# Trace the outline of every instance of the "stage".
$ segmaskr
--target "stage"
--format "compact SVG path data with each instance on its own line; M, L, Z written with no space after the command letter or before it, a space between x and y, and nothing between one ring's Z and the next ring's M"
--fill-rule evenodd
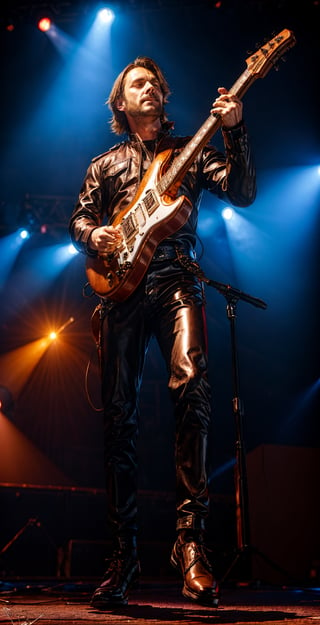
M218 609L199 606L183 598L180 592L181 586L179 579L156 579L142 578L139 588L132 591L128 606L104 612L93 610L89 604L91 593L96 584L83 581L49 582L45 580L10 582L0 583L1 595L0 623L24 625L31 625L36 622L45 625L56 623L67 623L71 625L84 625L94 623L100 623L140 625L169 625L174 623L198 625L206 623L247 625L288 623L298 625L306 625L320 620L320 589L292 587L277 587L263 586L254 588L247 585L225 585L221 592L221 602Z

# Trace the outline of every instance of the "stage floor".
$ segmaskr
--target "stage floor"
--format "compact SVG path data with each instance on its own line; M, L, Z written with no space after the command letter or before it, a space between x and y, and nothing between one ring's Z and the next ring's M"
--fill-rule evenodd
M49 582L45 580L0 582L0 623L8 625L31 625L36 622L42 625L56 624L85 625L95 623L142 625L170 625L174 623L181 625L203 625L207 623L228 625L279 624L307 625L320 622L320 588L278 587L262 587L254 588L249 585L235 585L222 588L220 605L218 609L200 606L183 598L180 591L182 586L178 580L155 579L141 579L139 588L131 592L128 607L101 612L92 609L89 604L91 594L97 583L74 580Z

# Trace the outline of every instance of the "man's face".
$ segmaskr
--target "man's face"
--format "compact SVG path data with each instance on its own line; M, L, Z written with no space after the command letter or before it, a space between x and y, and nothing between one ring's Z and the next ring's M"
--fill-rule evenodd
M136 67L129 71L125 78L124 84L123 95L119 100L118 105L118 109L124 112L128 118L133 117L145 117L158 118L162 114L163 108L163 96L159 82L155 75L150 71L142 67Z

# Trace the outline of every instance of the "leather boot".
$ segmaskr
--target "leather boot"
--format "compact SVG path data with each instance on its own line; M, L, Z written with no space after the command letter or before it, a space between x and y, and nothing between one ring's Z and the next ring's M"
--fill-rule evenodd
M95 591L92 596L90 604L93 608L104 610L114 606L122 606L128 604L128 595L130 588L134 585L138 578L140 573L140 564L138 559L135 541L128 543L119 541L119 545L115 550L111 558L106 561L108 565L101 584Z
M217 582L213 576L212 569L205 552L205 547L201 539L185 540L180 534L174 545L171 555L171 563L182 575L184 582L182 593L185 597L202 604L214 607L218 607L219 599L219 591Z

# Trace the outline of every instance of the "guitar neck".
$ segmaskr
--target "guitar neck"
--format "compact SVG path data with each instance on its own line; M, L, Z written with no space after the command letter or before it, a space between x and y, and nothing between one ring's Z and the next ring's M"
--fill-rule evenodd
M211 114L199 129L192 139L188 143L182 151L174 160L171 166L163 176L157 185L157 189L160 195L166 194L175 196L177 189L186 173L203 147L207 144L209 140L220 127L221 123L220 117ZM251 84L256 78L246 69L228 91L240 98L245 94Z

